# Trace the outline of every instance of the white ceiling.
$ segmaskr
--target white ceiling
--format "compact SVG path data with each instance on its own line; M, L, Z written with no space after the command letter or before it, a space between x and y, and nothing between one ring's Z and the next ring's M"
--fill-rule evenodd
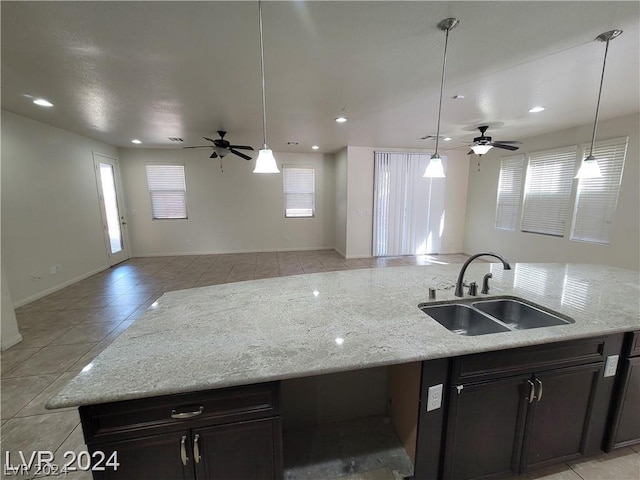
M509 2L366 2L267 2L263 4L268 142L275 151L309 151L312 144L320 145L320 152L332 152L346 145L433 148L434 141L418 139L436 131L438 99L445 34L436 27L440 20L456 16L461 24L450 32L441 133L455 139L441 148L460 146L476 136L473 128L485 123L493 126L488 133L498 140L520 139L593 122L605 44L593 40L599 34L617 27L625 32L610 43L600 116L601 120L640 111L640 2L513 1ZM201 136L214 136L217 129L227 129L229 141L261 147L262 123L258 15L257 2L1 2L2 109L114 145L132 148L131 138L141 139L144 147L176 147L167 137L184 137L184 145L203 144ZM48 110L33 104L27 95L48 99L56 105ZM545 112L530 115L529 107L545 105ZM341 126L333 121L341 113L350 120ZM466 96L464 100L451 99L456 93ZM297 147L287 145L288 140L301 142Z

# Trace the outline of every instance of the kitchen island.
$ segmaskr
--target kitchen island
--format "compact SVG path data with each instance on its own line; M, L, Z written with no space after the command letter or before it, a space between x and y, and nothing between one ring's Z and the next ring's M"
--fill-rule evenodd
M49 408L110 404L214 390L233 392L233 387L254 386L266 410L278 411L277 392L271 387L282 381L345 372L369 371L378 367L418 365L422 362L525 347L620 334L640 328L640 289L638 272L611 267L581 264L514 264L512 270L504 271L501 264L476 263L469 266L465 278L479 282L487 271L493 274L490 293L476 297L510 296L518 297L571 318L576 322L565 325L476 336L463 336L452 333L418 309L418 304L428 301L428 288L436 288L436 301L456 301L453 286L461 265L445 265L418 267L395 267L311 274L235 283L167 293L93 361L48 403ZM279 427L270 423L270 431Z

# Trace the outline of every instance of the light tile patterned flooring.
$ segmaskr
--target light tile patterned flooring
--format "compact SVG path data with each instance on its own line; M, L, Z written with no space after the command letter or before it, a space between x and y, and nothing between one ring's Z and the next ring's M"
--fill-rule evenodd
M1 354L1 427L3 478L17 478L4 474L5 452L9 451L12 466L19 463L15 456L19 450L27 455L36 449L55 452L55 462L61 462L63 452L86 450L76 409L50 411L44 408L46 401L104 349L160 296L167 291L246 280L337 270L464 262L467 257L462 255L416 256L346 260L332 250L314 251L135 258L17 309L16 314L23 341ZM557 480L640 480L640 448L634 447L581 461L564 464L520 478L545 478ZM64 476L69 480L84 480L92 477L85 471ZM32 478L30 474L19 478Z

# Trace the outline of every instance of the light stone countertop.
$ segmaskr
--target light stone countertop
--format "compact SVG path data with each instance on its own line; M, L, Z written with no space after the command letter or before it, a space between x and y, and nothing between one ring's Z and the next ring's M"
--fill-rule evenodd
M475 336L461 336L449 331L417 308L419 303L428 301L428 287L437 287L437 301L457 301L452 292L461 264L378 268L309 274L225 284L166 293L47 404L48 409L85 405L218 388L476 353L622 332L640 329L640 272L597 265L575 264L512 264L513 270L503 272L501 263L478 263L470 264L465 278L480 283L485 272L493 272L490 295L478 295L477 299L506 295L519 297L575 319L574 324Z

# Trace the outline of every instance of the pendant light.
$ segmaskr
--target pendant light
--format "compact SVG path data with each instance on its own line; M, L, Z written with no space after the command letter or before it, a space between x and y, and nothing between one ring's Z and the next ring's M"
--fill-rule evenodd
M441 80L438 115L435 152L432 156L424 172L423 177L432 178L444 178L445 176L441 158L438 152L439 137L441 112L442 106L443 87L445 77L446 59L449 31L453 29L459 24L459 20L455 18L450 18L440 21L437 27L441 30L446 32L444 54Z
M609 44L610 41L622 34L622 30L616 29L603 33L596 37L596 40L602 42L606 42L603 65L602 70L598 97L597 102L595 117L589 155L583 160L582 164L575 177L580 179L587 178L596 178L602 176L597 160L593 155L593 150L596 134L599 110L602 90L607 56Z
M260 41L261 65L262 93L263 125L263 148L259 152L253 173L280 173L276 163L276 161L272 151L267 145L266 122L265 80L264 63L263 31L262 10L262 2L259 0L259 19Z

